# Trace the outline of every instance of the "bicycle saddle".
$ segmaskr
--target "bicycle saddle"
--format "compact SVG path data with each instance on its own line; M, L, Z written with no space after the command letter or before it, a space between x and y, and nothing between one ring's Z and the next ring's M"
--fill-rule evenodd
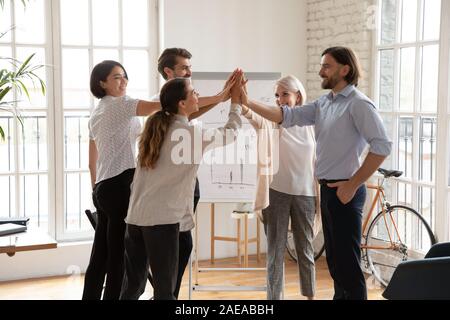
M400 177L403 173L402 171L394 170L388 170L381 168L380 168L376 170L386 178L393 177Z

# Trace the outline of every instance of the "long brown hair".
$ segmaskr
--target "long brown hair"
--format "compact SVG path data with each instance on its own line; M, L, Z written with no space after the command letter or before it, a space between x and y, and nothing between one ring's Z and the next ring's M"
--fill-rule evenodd
M188 79L184 78L177 78L170 80L161 88L160 99L162 110L147 119L145 126L139 141L139 146L138 165L144 168L149 168L154 169L159 158L162 145L166 134L173 121L174 115L178 113L178 104L181 100L185 100L187 96Z

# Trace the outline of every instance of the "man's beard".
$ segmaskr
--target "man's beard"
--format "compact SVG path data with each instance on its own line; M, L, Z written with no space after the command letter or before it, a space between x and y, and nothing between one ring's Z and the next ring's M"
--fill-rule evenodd
M181 78L190 79L192 75L186 75L188 74L184 75L175 75L176 78Z
M321 85L322 89L333 89L337 84L338 83L337 79L333 76L329 78L323 78Z

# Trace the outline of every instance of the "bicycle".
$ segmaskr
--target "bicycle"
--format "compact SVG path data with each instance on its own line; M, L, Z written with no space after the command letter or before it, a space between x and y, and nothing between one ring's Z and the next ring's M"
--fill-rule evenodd
M362 254L362 260L365 264L366 269L370 270L376 279L382 286L386 287L390 280L395 269L400 262L419 259L423 258L430 247L437 242L431 228L425 219L415 210L407 206L401 205L393 205L387 200L384 189L384 184L386 180L392 177L399 177L404 173L396 170L388 170L380 168L377 170L382 176L376 185L366 184L367 189L377 190L376 192L367 215L363 219L361 248ZM323 241L323 233L320 231L314 238L314 247L315 261L326 251L324 245L320 246ZM296 253L291 230L288 233L287 250L290 256L296 261ZM375 207L378 203L382 210L371 220Z

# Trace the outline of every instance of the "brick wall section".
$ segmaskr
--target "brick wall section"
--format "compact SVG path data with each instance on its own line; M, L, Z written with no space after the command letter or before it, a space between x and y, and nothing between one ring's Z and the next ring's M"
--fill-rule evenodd
M307 0L307 55L308 59L307 64L307 84L308 100L312 100L317 98L326 92L320 88L320 77L318 76L321 54L325 48L339 45L351 47L355 51L359 58L363 71L363 78L359 84L358 88L371 98L372 66L372 23L375 12L374 7L376 0Z

